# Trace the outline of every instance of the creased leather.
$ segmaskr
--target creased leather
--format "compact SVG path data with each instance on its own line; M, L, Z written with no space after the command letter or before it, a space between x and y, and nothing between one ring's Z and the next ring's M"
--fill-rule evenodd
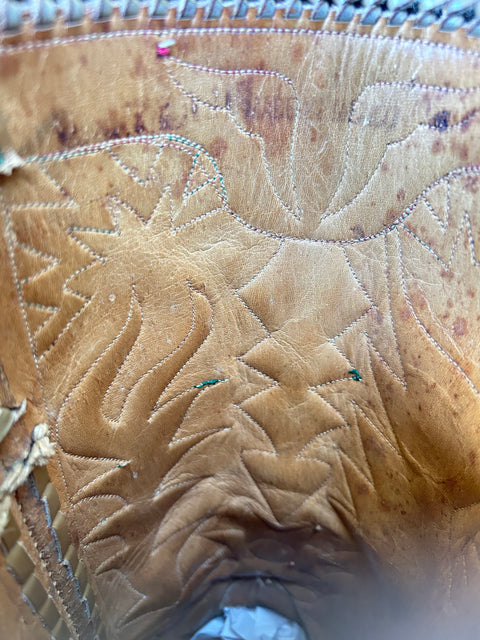
M344 601L353 620L367 610L370 594L398 589L427 611L452 610L479 579L478 536L480 489L479 249L480 73L478 54L428 42L329 33L202 29L178 31L171 57L156 58L156 34L115 34L5 48L1 60L2 99L0 117L25 166L0 180L7 241L12 245L9 273L13 273L30 342L6 347L19 369L38 377L58 452L49 469L68 519L71 535L87 565L112 638L175 637L186 637L218 603L211 580L254 571L288 583L297 612L312 638L336 637L332 611ZM204 610L192 604L204 592Z

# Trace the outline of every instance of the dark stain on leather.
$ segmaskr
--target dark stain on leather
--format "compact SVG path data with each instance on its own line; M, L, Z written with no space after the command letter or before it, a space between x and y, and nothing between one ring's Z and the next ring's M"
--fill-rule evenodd
M144 124L141 113L137 112L135 115L135 132L137 135L141 135L145 133L147 133L147 129Z
M465 189L466 190L472 193L477 193L478 191L478 176L468 175L464 183Z
M433 154L437 154L444 151L445 150L445 146L443 142L443 141L438 138L433 142L431 149L431 150Z
M146 71L144 62L143 57L140 53L136 58L135 60L135 64L133 77L136 78L145 75L145 71Z
M131 134L127 123L123 122L117 111L111 108L108 112L108 120L98 122L97 125L102 133L104 139L115 139L129 137Z
M239 90L239 94L242 98L242 109L245 121L249 124L255 114L252 109L252 103L253 87L254 77L251 75L245 75L238 83Z
M450 116L450 111L443 110L434 114L434 115L430 121L429 124L434 127L440 131L444 131L448 128L449 124Z
M17 56L4 56L0 58L0 76L5 77L11 77L16 76L19 71L20 62Z
M77 129L65 110L52 112L52 116L53 128L61 145L65 147L73 146L73 145L78 143Z
M218 135L213 141L210 147L210 151L213 157L216 159L222 160L228 148L228 144L224 138Z
M467 334L468 332L466 319L462 317L457 317L454 322L453 325L453 332L456 337L461 337Z

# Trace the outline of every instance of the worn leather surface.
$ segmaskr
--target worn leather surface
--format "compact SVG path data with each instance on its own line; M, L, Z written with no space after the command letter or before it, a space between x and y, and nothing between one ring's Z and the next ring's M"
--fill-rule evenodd
M479 257L480 61L477 53L444 45L382 37L276 30L190 30L178 31L171 57L156 58L156 33L99 35L4 48L0 61L2 96L0 116L4 134L27 163L10 178L1 178L2 210L18 299L30 344L8 341L1 347L16 363L11 372L15 386L37 376L58 454L49 469L69 522L70 533L88 567L111 638L184 638L227 601L249 598L300 617L312 638L348 637L349 624L366 625L372 638L394 603L426 613L430 626L469 607L464 588L477 586L480 483Z

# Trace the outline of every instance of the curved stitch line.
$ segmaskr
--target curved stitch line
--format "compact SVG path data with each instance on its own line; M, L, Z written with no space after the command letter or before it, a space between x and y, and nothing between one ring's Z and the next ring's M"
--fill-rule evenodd
M185 229L188 227L193 225L217 213L219 213L226 210L222 207L218 207L197 216L178 226L171 226L171 231L174 236L176 233ZM171 221L173 221L171 215Z
M330 468L329 472L324 480L310 495L305 497L305 498L297 508L290 514L290 518L294 518L297 513L303 508L306 503L314 499L320 491L326 487L330 480L333 474L331 465L328 463L325 464L329 464Z
M423 201L425 205L431 214L433 218L437 221L441 229L445 235L448 230L449 226L450 210L450 181L447 179L440 181L440 184L444 182L446 185L446 211L445 222L439 217L429 199L428 193L424 196Z
M218 428L205 430L201 431L197 431L193 434L188 435L181 438L176 438L177 433L182 430L185 421L190 412L194 406L205 393L211 391L212 387L210 386L205 386L201 388L195 385L190 390L196 389L198 391L189 405L183 416L182 421L180 425L173 436L168 446L169 447L188 439L195 437L201 433L207 433L211 432L218 431ZM230 381L229 379L224 379L219 381L214 385L217 386Z
M363 441L359 433L358 420L356 413L355 414L355 426L358 433L361 448L363 453L366 466L370 475L370 479L368 478L367 473L362 470L360 466L356 463L352 455L349 454L346 450L339 447L337 449L340 456L342 455L346 457L359 472L363 476L377 493L377 489L375 486L374 478L374 474L364 447ZM357 407L356 403L352 403L356 412Z
M320 35L335 38L358 40L386 41L396 43L404 43L416 48L424 48L429 47L454 52L463 57L480 58L480 52L461 48L452 44L421 39L413 40L404 40L397 35L391 36L375 34L348 33L344 31L319 30L304 28L297 29L277 27L192 27L183 29L168 28L159 30L147 29L142 29L134 31L119 31L53 38L49 40L32 41L16 45L0 45L0 54L12 55L20 51L26 51L57 46L63 46L73 43L94 40L114 39L122 37L154 36L158 37L175 36L180 37L184 35L197 34L221 35L226 34L232 35L247 34L251 35L267 33L273 33L281 35L308 35L315 38Z
M74 393L80 385L93 370L107 352L114 347L115 343L119 340L126 328L132 316L133 308L133 296L130 297L130 305L128 314L124 324L118 333L113 339L97 357L66 396L58 411L55 423L55 432L57 445L60 450L67 455L81 459L88 459L120 463L129 461L123 459L99 457L90 457L77 454L73 454L65 450L61 443L59 433L59 426L62 412ZM70 504L72 507L71 497L63 470L63 465L57 452L59 466L61 470L66 492Z
M388 306L393 335L394 335L396 352L398 356L400 364L403 383L404 388L406 388L406 379L402 356L399 347L399 343L394 320L392 308L391 287L390 279L391 275L389 254L386 235L384 236L385 266L385 273L387 285Z
M410 235L425 249L429 251L444 268L445 270L449 271L450 269L458 247L459 241L466 227L467 232L471 256L473 266L476 267L480 265L480 263L476 258L475 242L473 236L469 214L467 211L461 219L461 221L454 242L453 242L449 259L447 263L440 257L430 245L415 234L405 223L400 226Z
M60 259L53 255L45 253L24 242L18 242L17 245L23 250L37 257L39 257L50 262L39 270L28 276L19 280L22 284L23 283L34 280L34 279L50 270L60 263Z
M370 350L367 350L367 353L369 361L371 376L376 391L377 397L381 397L382 395L379 389L377 381L375 376L373 370L372 354ZM401 449L398 439L394 430L390 422L387 417L387 423L389 423L392 439L395 443L395 448ZM359 405L356 402L352 401L356 405L359 409ZM384 408L382 402L382 407L385 412ZM358 417L357 419L357 427L358 425Z
M195 306L193 300L193 296L192 292L194 291L205 299L210 307L211 315L211 323L206 336L201 343L193 353L178 370L165 387L161 393L159 398L148 421L151 422L163 405L159 404L160 399L179 376L187 365L194 357L198 352L206 343L212 335L214 328L214 315L213 306L211 302L205 294L195 289L188 280L187 283L190 289L192 310L192 324L191 329L184 340L170 355L174 353L185 344L196 325L196 319Z
M296 457L300 459L306 457L302 454L317 440L320 440L328 434L341 430L346 429L350 429L351 427L350 423L345 422L345 424L336 426L326 430L321 433L314 436L311 440L306 443L298 453ZM312 392L315 388L311 388ZM306 459L311 459L307 457Z
M179 344L168 354L161 360L153 365L140 376L138 378L127 394L120 410L118 417L114 418L105 416L111 424L119 424L123 412L127 402L137 386L147 376L160 366L180 349L188 340L193 331L195 322L193 311L193 303L192 292L193 288L187 283L190 289L189 293L192 307L192 322L187 334ZM185 390L167 402L169 402L192 390L190 389ZM119 371L127 364L130 353L129 353L123 362ZM108 387L105 394L105 398L107 396L114 383L114 379ZM102 415L103 413L103 402L102 404Z
M23 291L18 277L18 273L15 260L15 250L16 238L13 227L13 223L8 207L4 208L5 232L10 266L12 273L15 288L20 302L20 306L25 330L27 334L38 382L40 387L44 410L49 419L53 417L48 409L48 405L46 400L41 378L38 359L37 360L34 338L32 335L27 318L25 302L23 295ZM0 203L3 203L3 195L0 191ZM49 432L52 430L49 427Z
M219 516L215 515L211 515L198 524L193 530L188 533L187 538L183 542L180 548L177 553L175 564L175 571L179 581L180 585L183 585L182 592L184 591L187 585L190 580L185 583L184 578L181 573L180 563L185 550L186 546L190 540L194 536L200 534L200 532L207 524L211 520L217 520ZM202 563L199 568L200 569L206 563ZM207 562L211 559L207 559L206 562ZM195 571L194 575L197 573Z

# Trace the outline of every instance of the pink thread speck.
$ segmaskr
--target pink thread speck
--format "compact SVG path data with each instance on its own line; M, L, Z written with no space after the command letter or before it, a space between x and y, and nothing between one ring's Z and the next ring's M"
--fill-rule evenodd
M158 57L162 57L166 56L170 54L170 47L174 45L176 41L172 39L168 39L157 43L157 47L156 51Z

